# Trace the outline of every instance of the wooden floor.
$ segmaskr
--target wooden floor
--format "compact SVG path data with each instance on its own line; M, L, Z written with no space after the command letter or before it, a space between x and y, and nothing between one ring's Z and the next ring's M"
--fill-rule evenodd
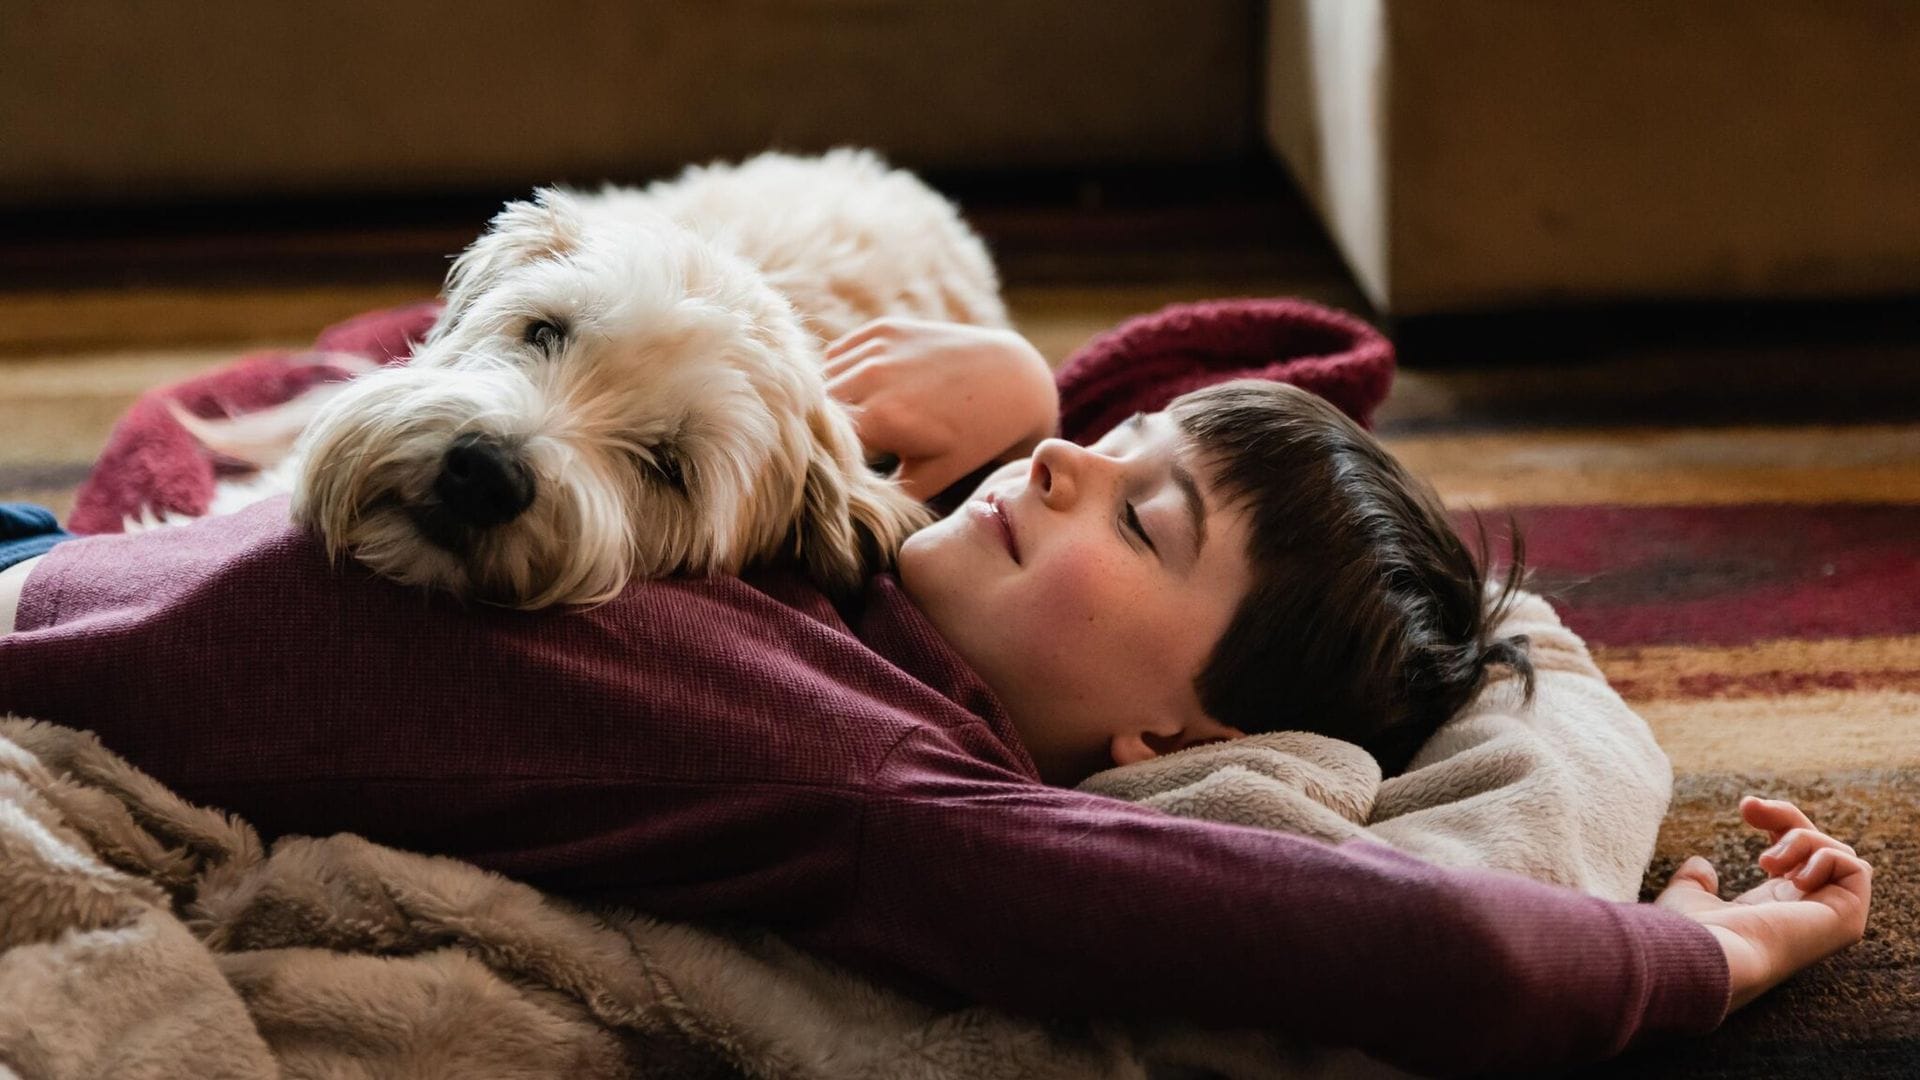
M1673 757L1677 788L1649 882L1695 851L1711 855L1735 887L1758 846L1731 822L1737 794L1760 789L1794 798L1881 865L1869 940L1739 1016L1718 1036L1610 1067L1602 1076L1908 1076L1920 1056L1920 874L1920 808L1920 543L1920 329L1894 305L1801 306L1747 304L1572 312L1391 325L1403 363L1377 427L1387 444L1454 507L1516 511L1532 535L1554 599ZM300 347L331 321L434 293L438 260L401 243L392 266L331 262L324 273L239 273L265 263L258 246L214 246L193 272L146 275L152 265L182 265L178 237L155 249L106 244L84 259L41 236L41 256L58 288L34 281L32 256L0 256L0 496L66 508L115 420L144 389L184 378L253 350ZM1008 211L997 234L1017 325L1056 363L1093 334L1170 302L1233 295L1296 295L1358 310L1361 302L1324 239L1291 225L1274 251L1175 244L1180 228L1216 217L1168 215L1145 232L1102 225L1095 236ZM139 257L138 275L109 264L115 252Z

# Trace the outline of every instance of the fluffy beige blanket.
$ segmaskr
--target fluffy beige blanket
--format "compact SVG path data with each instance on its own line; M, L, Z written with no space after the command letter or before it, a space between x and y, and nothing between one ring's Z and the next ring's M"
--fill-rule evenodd
M390 850L349 835L284 839L268 850L245 822L186 804L80 732L10 717L0 721L0 1071L27 1077L777 1077L781 1078L1140 1077L1198 1071L1253 1077L1365 1073L1365 1060L1321 1053L1270 1035L1096 1024L1046 1026L982 1007L941 1013L761 936L725 936L624 911L587 911L460 862ZM1634 898L1670 794L1670 767L1642 721L1610 690L1584 648L1542 600L1526 597L1501 630L1530 634L1540 683L1533 707L1521 707L1510 683L1497 685L1435 737L1406 773L1383 783L1370 758L1345 744L1293 732L1203 747L1091 778L1086 788L1185 814L1292 830L1335 841L1366 837L1442 863L1509 870L1617 899Z

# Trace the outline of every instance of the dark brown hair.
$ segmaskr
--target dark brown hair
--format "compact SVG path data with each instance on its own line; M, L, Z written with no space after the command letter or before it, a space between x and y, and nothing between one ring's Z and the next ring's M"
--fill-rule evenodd
M1468 551L1432 488L1406 471L1379 442L1323 399L1292 386L1250 379L1206 388L1178 398L1168 410L1194 446L1219 502L1247 514L1253 583L1196 681L1202 704L1212 718L1250 734L1276 730L1308 730L1356 743L1371 752L1387 776L1399 773L1431 734L1478 693L1496 665L1518 673L1530 701L1535 681L1525 636L1491 638L1522 580L1524 545L1515 526L1506 578L1495 596L1486 587L1487 536L1477 517L1480 558Z

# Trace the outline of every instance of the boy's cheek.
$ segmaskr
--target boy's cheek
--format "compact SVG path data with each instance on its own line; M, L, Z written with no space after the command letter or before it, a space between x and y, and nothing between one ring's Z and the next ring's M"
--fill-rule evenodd
M1104 622L1121 614L1115 610L1125 599L1124 579L1110 560L1066 550L1050 561L1042 573L1030 575L1024 598L1036 618L1064 631L1083 629L1088 624Z

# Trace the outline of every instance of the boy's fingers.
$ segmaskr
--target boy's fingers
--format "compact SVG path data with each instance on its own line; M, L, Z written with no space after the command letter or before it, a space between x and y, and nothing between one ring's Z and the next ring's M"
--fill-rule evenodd
M827 344L824 351L826 355L830 357L861 344L883 336L890 331L889 319L883 318L870 321Z
M1812 827L1812 823L1796 805L1787 801L1748 796L1740 801L1739 809L1741 817L1749 824L1755 827L1778 833L1796 827Z
M884 402L865 402L856 397L848 398L835 391L835 396L854 405L849 411L854 423L856 433L863 447L871 451L881 451L902 455L901 447L894 445L901 428L896 410L887 406Z
M1795 828L1816 829L1807 815L1791 802L1765 799L1749 796L1741 802L1739 807L1742 818L1750 825L1768 832L1774 840L1778 840L1783 834Z
M950 445L951 434L885 398L850 409L858 438L866 451L891 453L907 462L944 453Z
M859 336L861 331L857 330L832 341L823 346L822 352L824 357L830 360L843 355L849 350L857 345L864 339Z
M1782 876L1805 861L1818 850L1832 848L1850 855L1855 853L1852 847L1816 829L1795 828L1782 835L1776 843L1761 854L1757 860L1760 866L1774 876Z
M1681 911L1687 911L1719 905L1717 872L1709 861L1698 855L1689 858L1677 869L1655 901L1658 905Z
M1836 848L1823 848L1813 853L1804 866L1788 878L1804 892L1811 893L1830 883L1840 883L1846 878L1851 891L1862 892L1870 885L1872 865L1850 852L1844 852Z
M1699 855L1695 855L1688 858L1676 873L1698 883L1707 892L1717 892L1718 884L1717 871L1709 860Z
M859 403L881 395L890 389L898 370L887 363L884 353L868 353L861 349L847 357L849 363L827 376L828 393L837 400L850 403Z
M931 499L952 484L960 476L948 475L953 472L950 462L943 458L907 458L902 460L900 467L894 475L896 480L911 497L923 502Z
M827 360L822 369L827 378L831 380L846 373L868 359L872 359L884 354L884 343L876 341L865 341L850 345L840 350L827 353Z
M1857 855L1836 855L1833 861L1834 865L1829 881L1843 888L1859 897L1864 904L1870 897L1873 868L1871 863Z
M1831 849L1823 849L1815 852L1790 878L1803 892L1812 892L1824 886L1832 877L1836 853Z

